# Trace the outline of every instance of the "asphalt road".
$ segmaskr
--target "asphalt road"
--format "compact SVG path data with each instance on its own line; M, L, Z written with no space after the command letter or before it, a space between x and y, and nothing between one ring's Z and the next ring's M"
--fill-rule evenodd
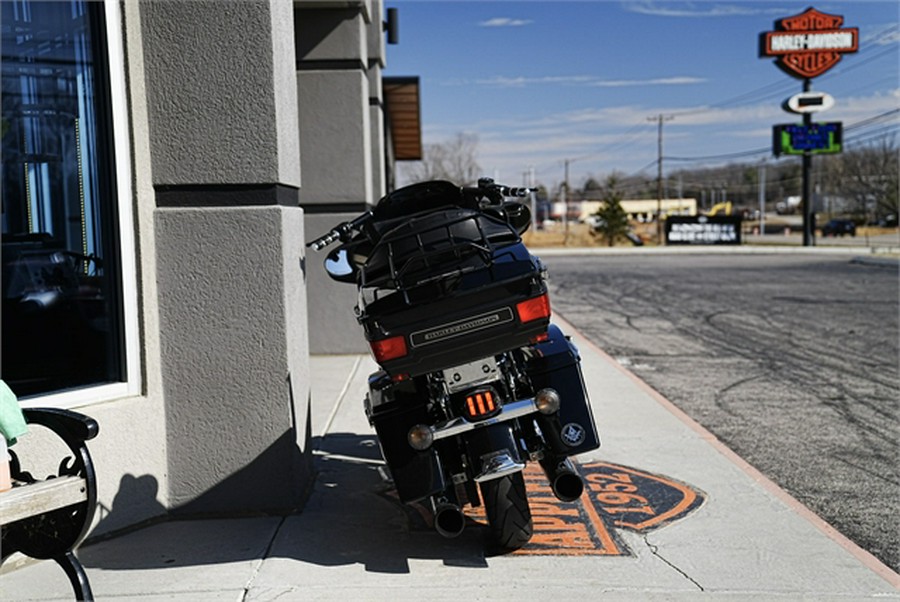
M900 280L896 263L875 265L859 262L846 255L614 255L543 257L549 271L552 308L597 344L698 421L741 456L849 538L893 568L900 568L900 417L897 412L900 401ZM602 416L596 417L602 433Z

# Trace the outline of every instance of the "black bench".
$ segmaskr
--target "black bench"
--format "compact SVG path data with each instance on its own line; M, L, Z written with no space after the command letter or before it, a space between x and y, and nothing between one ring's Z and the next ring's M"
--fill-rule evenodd
M73 454L61 460L57 473L42 480L35 479L29 472L24 471L15 452L11 450L11 473L14 484L13 489L0 493L0 527L2 534L0 545L0 565L15 551L36 559L53 559L65 570L78 600L93 601L93 595L85 570L73 553L74 548L82 541L92 521L97 498L95 473L86 442L97 435L99 427L94 419L73 411L47 408L23 409L27 423L46 427L60 437Z

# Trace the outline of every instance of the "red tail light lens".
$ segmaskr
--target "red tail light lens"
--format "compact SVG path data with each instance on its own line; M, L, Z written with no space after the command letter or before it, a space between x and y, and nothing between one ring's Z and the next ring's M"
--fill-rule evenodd
M546 294L518 303L516 307L519 318L522 323L525 323L550 317L551 312L550 307L549 296Z
M399 358L404 356L408 353L406 342L404 336L400 335L384 339L370 342L370 346L375 359L379 363Z
M488 390L467 395L464 408L467 418L471 420L477 420L494 414L499 408L494 398L492 391Z

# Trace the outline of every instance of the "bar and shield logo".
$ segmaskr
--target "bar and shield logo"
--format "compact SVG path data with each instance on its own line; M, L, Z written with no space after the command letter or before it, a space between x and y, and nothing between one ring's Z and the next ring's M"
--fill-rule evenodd
M823 13L813 8L809 8L803 13L776 21L776 31L760 33L760 57L775 57L777 65L792 76L803 79L809 79L819 76L839 62L843 54L856 52L858 48L858 28L841 28L844 18L840 16Z

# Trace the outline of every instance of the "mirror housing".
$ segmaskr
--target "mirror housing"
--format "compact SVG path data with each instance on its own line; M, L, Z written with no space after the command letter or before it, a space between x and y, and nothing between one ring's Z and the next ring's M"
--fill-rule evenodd
M503 204L503 208L509 223L520 235L527 231L531 224L531 212L529 207L525 204L513 201L508 201Z
M333 280L341 282L355 283L358 270L357 266L351 261L346 248L342 247L338 247L330 252L324 261L324 266L326 271Z

